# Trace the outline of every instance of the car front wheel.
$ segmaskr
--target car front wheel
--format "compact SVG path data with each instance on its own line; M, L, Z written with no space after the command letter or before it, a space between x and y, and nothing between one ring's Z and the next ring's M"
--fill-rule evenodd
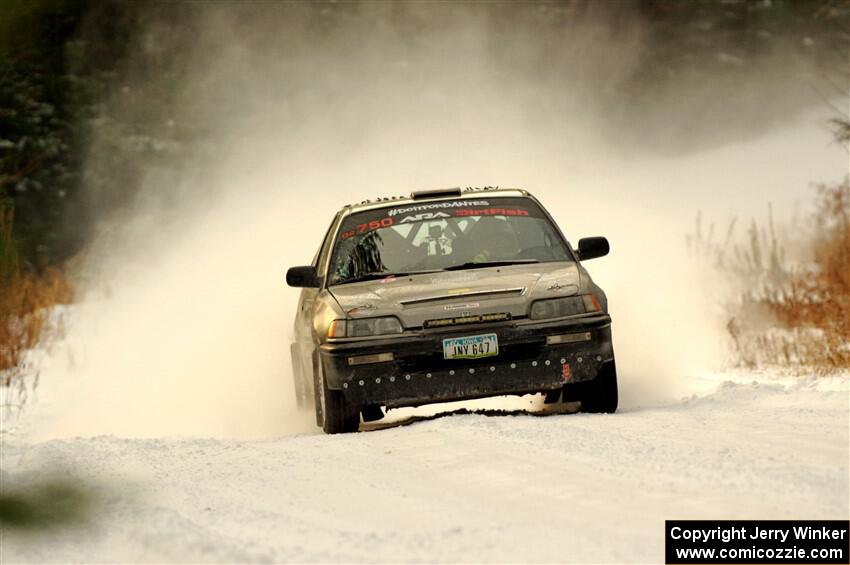
M614 413L618 406L618 391L615 361L612 360L603 364L594 380L581 383L581 389L578 394L582 407L582 411L590 413Z
M321 362L318 362L315 375L317 386L317 420L325 432L329 434L357 432L359 427L360 419L360 409L346 401L342 391L328 389L321 366Z

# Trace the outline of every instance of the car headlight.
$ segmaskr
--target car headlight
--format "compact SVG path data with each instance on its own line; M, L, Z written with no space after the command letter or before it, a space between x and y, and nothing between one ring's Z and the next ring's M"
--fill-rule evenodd
M563 317L592 312L600 311L601 308L597 298L592 293L583 295L552 299L539 300L532 303L530 314L530 319L542 319Z
M349 320L343 320L339 319L332 321L328 329L328 337L360 337L402 333L403 329L398 319L392 315L386 317L368 318Z

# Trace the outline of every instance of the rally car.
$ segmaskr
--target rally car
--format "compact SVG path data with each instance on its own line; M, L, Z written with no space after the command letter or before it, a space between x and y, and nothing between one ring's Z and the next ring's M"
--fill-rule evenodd
M540 202L523 189L484 189L417 191L408 197L386 198L345 206L336 214L311 265L289 268L287 284L301 289L291 353L298 406L314 405L317 423L328 433L357 432L360 422L381 419L386 409L492 396L545 393L547 403L579 400L585 412L615 412L618 404L617 380L606 294L593 281L581 262L608 254L609 242L603 237L583 238L574 250Z

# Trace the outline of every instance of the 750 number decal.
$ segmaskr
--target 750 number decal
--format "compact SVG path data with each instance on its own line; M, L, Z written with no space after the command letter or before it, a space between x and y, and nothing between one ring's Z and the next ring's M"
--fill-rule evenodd
M356 228L347 230L347 231L341 233L340 238L344 240L349 238L357 234L361 234L383 228L392 226L394 222L392 216L378 220L373 220L367 223L358 224Z

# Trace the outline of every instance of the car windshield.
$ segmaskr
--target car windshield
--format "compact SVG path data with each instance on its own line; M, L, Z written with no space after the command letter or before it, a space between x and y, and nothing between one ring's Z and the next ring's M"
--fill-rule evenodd
M476 200L445 200L370 210L349 215L340 226L329 269L329 284L333 285L398 275L453 269L540 262L573 261L562 239L546 215L533 200L519 197L493 197Z

